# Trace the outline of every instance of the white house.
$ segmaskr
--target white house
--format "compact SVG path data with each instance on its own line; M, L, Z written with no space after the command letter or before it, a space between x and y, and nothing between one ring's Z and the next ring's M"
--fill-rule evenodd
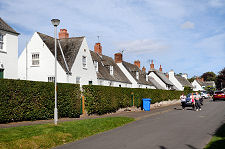
M115 59L114 59L116 63L122 71L132 84L132 88L141 88L156 89L154 85L149 81L147 74L143 71L140 70L140 61L135 61L135 64L133 64L123 61L121 53L117 53L113 56L115 56Z
M85 37L73 37L69 38L69 34L68 34L66 29L60 29L58 42L57 45L57 82L66 83L74 83L84 85L92 84L97 86L97 78L94 67L89 48L88 47L87 42ZM54 38L44 34L37 32L35 32L28 44L20 56L18 65L19 71L19 78L23 80L43 81L48 82L53 82L55 78L54 76L55 72L55 61Z
M199 81L195 79L192 83L193 89L193 91L203 91L204 89L201 85L200 81Z
M196 91L201 91L206 90L203 88L208 87L215 87L215 82L213 81L204 81L204 79L202 78L197 78L192 82L193 90Z
M184 87L189 87L193 88L193 87L189 81L187 79L187 74L177 75L176 76L174 72L172 69L169 73L169 80L175 85L177 89L183 91L184 89Z
M19 33L18 33L12 28L1 18L0 19L0 78L14 79L18 79L18 41L18 37Z
M165 90L177 90L177 89L174 85L165 75L162 71L162 69L161 64L159 70L156 70L154 67L153 60L150 65L150 69L148 73L148 76L154 78L159 85Z
M98 81L98 85L108 86L121 87L127 87L131 88L132 84L131 83L125 75L120 69L111 57L106 56L102 54L102 47L100 43L96 43L94 47L94 51L91 51L91 55L93 60L93 62L96 72Z

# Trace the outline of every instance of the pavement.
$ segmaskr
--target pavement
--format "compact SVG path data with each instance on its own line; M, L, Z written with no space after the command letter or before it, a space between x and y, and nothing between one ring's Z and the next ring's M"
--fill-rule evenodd
M201 111L194 111L190 108L187 108L184 110L181 109L180 105L175 105L153 110L149 112L130 112L130 114L126 114L126 116L130 116L135 118L138 120L118 128L94 135L81 140L56 147L56 149L101 149L99 148L106 149L165 149L203 149L210 140L216 129L225 122L225 101L212 102L212 100L205 100Z

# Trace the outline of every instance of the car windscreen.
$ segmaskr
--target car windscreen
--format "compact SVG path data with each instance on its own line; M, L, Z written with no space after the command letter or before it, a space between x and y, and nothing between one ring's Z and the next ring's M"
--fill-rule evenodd
M216 94L223 94L225 92L221 91L217 91L217 92L214 93Z

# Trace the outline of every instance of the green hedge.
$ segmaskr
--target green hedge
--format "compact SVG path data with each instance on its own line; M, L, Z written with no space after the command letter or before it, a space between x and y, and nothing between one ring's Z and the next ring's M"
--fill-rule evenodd
M50 119L54 117L54 83L44 82L24 81L20 80L16 80L0 79L0 123L5 123L14 121L37 120L46 119ZM64 84L58 83L58 117L79 117L80 113L80 98L81 94L79 85L73 84Z
M128 107L132 105L132 96L134 96L134 105L138 107L142 106L142 98L150 98L152 99L151 103L154 103L162 101L177 99L179 99L180 95L181 95L182 91L181 91L159 90L155 89L125 88L114 87L98 86L90 85L92 86L83 86L83 93L85 97L85 107L87 111L88 114L100 114L98 115L114 112L118 110L120 108Z

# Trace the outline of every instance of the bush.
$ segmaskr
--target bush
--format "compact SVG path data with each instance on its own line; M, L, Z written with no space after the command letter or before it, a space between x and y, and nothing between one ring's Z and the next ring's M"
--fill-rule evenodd
M5 123L14 121L37 120L46 119L50 119L54 117L54 83L46 82L40 82L28 81L16 80L0 79L0 123ZM58 117L79 117L80 109L80 90L79 85L73 84L63 84L59 83L58 86Z
M86 109L88 114L100 114L98 115L114 112L118 110L119 108L123 108L128 107L133 105L132 102L132 96L134 96L134 104L137 108L138 107L142 106L142 98L150 98L152 99L151 103L154 103L162 101L177 99L179 99L180 96L182 92L182 91L159 90L153 89L128 88L111 87L103 86L95 86L91 85L91 86L86 85L88 86L83 86L83 93L85 97L85 107Z

